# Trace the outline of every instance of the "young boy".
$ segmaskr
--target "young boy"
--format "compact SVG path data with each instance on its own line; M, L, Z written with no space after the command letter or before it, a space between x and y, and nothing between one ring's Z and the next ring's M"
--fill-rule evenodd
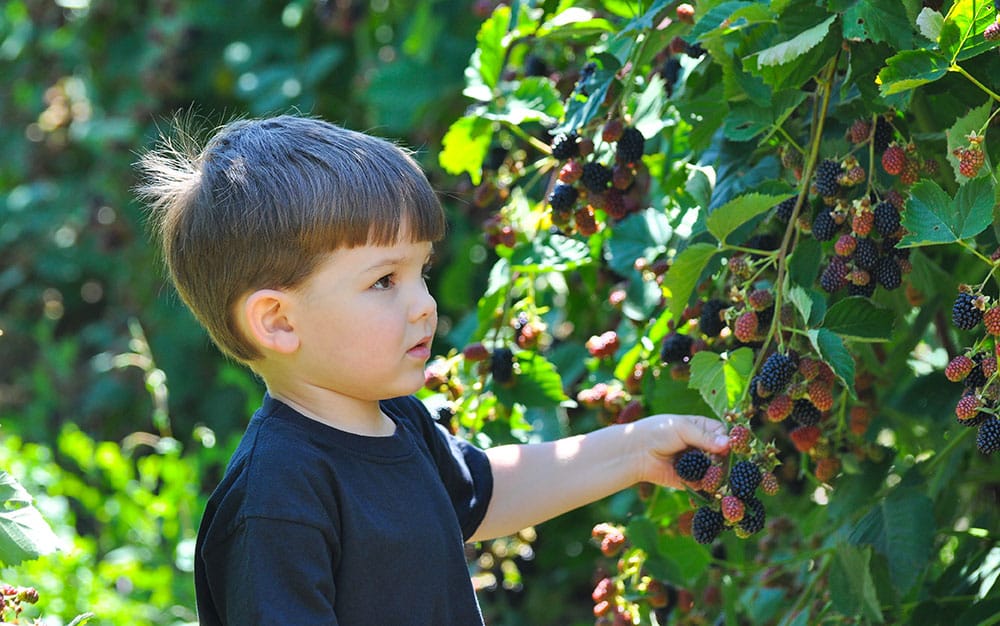
M642 481L680 487L672 466L673 455L691 446L722 454L729 444L721 423L698 416L662 415L554 442L480 449L449 435L411 395L422 386L436 324L436 307L423 278L434 244L446 231L442 209L426 178L408 154L391 143L311 118L283 116L270 119L237 121L222 128L197 156L188 157L166 145L142 157L143 195L149 202L169 270L182 298L224 353L249 366L266 384L266 392L205 511L197 541L195 581L200 624L395 625L464 626L483 623L465 561L464 543L509 534Z

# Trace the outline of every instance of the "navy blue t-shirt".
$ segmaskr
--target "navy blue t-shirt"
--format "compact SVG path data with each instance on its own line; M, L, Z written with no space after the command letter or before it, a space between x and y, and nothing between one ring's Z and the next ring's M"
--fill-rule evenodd
M435 423L421 402L410 396L382 402L382 409L397 425L390 437L368 437L341 431L306 417L266 394L261 408L255 413L219 484L208 502L197 538L195 576L199 620L203 626L264 624L364 626L385 625L469 626L483 623L465 559L464 543L482 522L493 488L489 461L481 449L454 437Z

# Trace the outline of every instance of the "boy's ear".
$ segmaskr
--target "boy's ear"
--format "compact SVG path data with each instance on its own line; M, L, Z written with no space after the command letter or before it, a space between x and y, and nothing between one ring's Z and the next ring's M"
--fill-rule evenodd
M241 315L247 332L252 340L262 349L283 354L290 354L298 349L300 340L289 318L290 302L289 295L283 291L270 289L262 289L251 293L243 301Z

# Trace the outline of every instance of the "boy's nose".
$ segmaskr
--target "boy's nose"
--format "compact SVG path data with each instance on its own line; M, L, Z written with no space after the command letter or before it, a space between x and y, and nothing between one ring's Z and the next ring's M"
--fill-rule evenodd
M437 308L436 301L425 285L417 291L416 299L411 310L411 315L414 320L417 321L427 317L436 317Z

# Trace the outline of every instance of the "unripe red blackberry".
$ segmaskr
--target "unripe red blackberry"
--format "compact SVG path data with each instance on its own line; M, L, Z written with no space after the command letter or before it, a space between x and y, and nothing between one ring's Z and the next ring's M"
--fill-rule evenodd
M849 234L844 234L839 237L834 246L835 253L840 256L847 257L851 256L856 248L857 239L853 235Z
M606 122L602 129L602 140L607 143L612 143L618 141L621 137L624 130L625 126L622 120L617 117Z
M883 168L888 174L896 176L902 172L906 161L906 155L903 147L894 142L887 147L882 156L882 164Z
M751 310L741 313L734 322L733 333L737 340L743 343L750 343L755 339L758 331L759 320L756 311Z
M962 396L957 403L955 410L956 417L960 420L967 420L975 418L977 416L982 405L982 401L974 394L970 393Z
M736 454L748 454L750 450L751 431L745 426L741 425L734 425L729 433L729 446L731 451Z
M588 237L594 234L598 231L598 225L596 221L593 207L586 205L577 208L574 212L574 221L578 233L583 236Z
M720 504L721 512L725 520L730 523L739 523L744 517L744 504L742 500L732 495L728 495L723 497Z
M566 160L574 157L579 156L578 135L574 132L570 133L560 134L555 137L551 144L551 152L553 157L560 160Z
M576 160L569 160L561 168L559 172L558 179L561 182L571 185L580 179L583 169L582 164Z
M689 449L677 457L674 462L674 468L676 473L682 480L693 483L701 480L704 476L707 470L711 465L711 461L705 453L698 449Z
M993 306L985 311L983 314L982 320L987 333L995 337L1000 335L1000 306Z
M994 21L985 28L983 32L983 36L986 41L994 41L1000 38L1000 22Z
M612 330L599 335L591 336L587 341L585 345L589 353L593 356L599 358L603 358L613 356L618 349L619 345L619 340L616 332Z
M807 394L810 402L820 411L827 411L832 408L834 401L830 385L823 381L815 380L807 386Z
M645 139L641 132L632 126L624 129L616 147L616 157L619 162L626 163L634 163L639 161L644 153Z
M976 306L976 297L969 293L960 292L954 302L952 310L952 321L957 328L965 330L970 330L976 326L982 319L983 315L982 311Z
M874 215L871 210L864 208L857 211L853 217L851 224L852 230L857 237L867 237L870 233L872 229L874 221Z
M839 472L841 468L841 462L839 458L835 457L826 457L818 460L814 468L814 474L819 481L824 482L828 482L834 478Z
M707 506L702 506L696 511L692 523L692 535L697 542L701 544L709 544L713 542L725 528L725 520L722 513Z
M724 476L724 471L721 465L712 465L705 471L698 488L711 494L716 492L722 484Z
M766 413L767 419L772 422L780 422L786 419L790 415L793 408L793 400L789 395L783 394L779 394L774 397L768 405Z
M814 424L809 426L800 426L792 430L788 434L795 448L800 452L807 453L815 447L818 442L821 435L821 430Z
M490 357L490 351L481 342L477 342L467 345L463 350L463 357L468 361L473 362L484 361Z
M729 483L730 490L732 494L744 500L751 497L759 485L761 480L761 471L757 464L748 460L741 460L734 465L730 470Z
M869 136L871 133L871 125L869 121L865 119L857 119L851 125L847 133L847 137L850 142L854 144L860 144L868 140Z
M762 477L761 484L761 488L764 493L768 495L776 495L780 489L780 485L777 476L771 472L765 472Z

